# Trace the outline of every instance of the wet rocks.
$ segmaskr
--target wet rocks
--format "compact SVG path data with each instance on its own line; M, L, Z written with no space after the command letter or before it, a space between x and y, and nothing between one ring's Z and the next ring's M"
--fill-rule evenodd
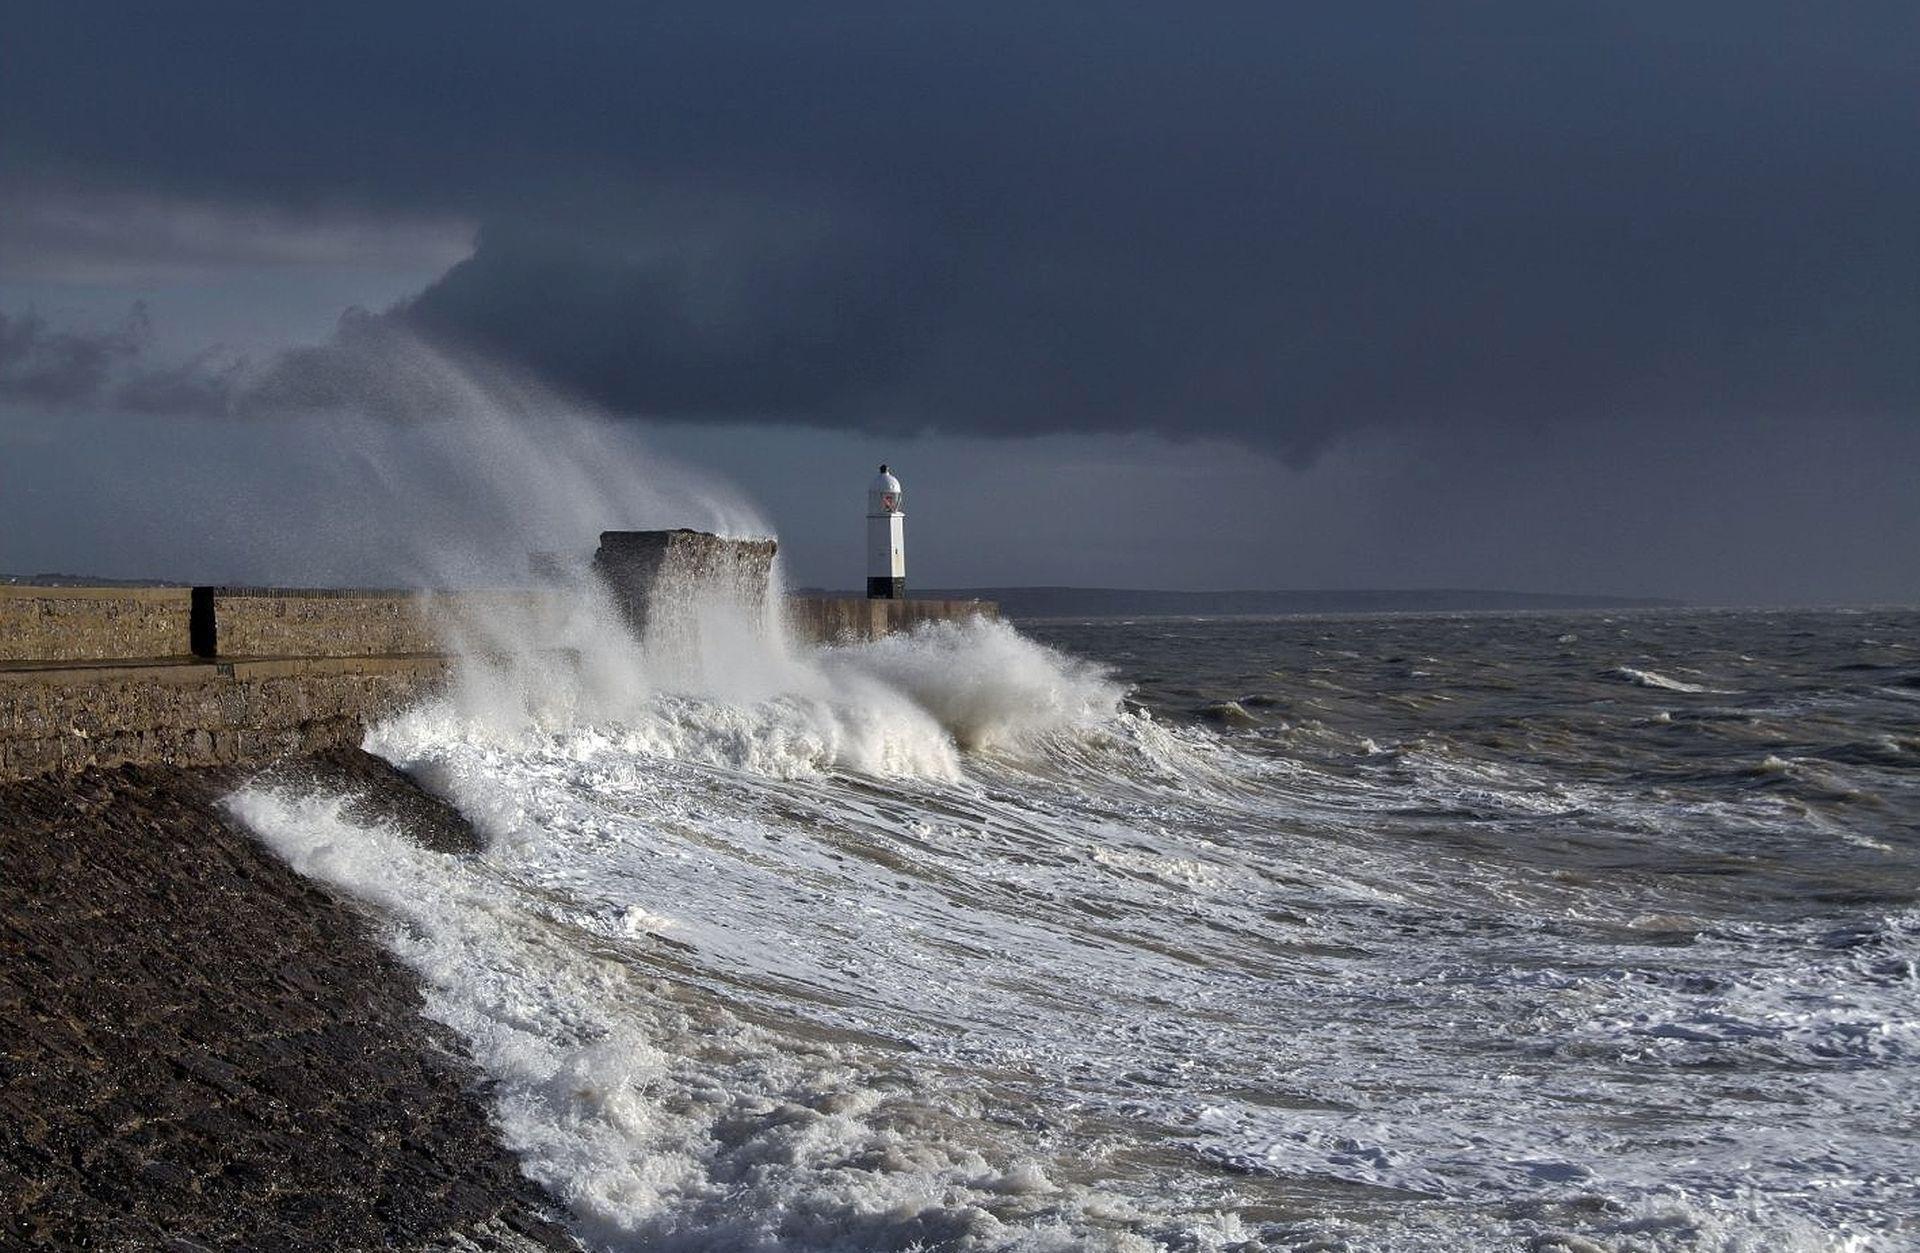
M416 843L439 852L473 852L482 849L484 841L455 806L423 788L417 781L384 760L358 749L342 748L277 763L253 777L263 784L340 794L347 798L346 815L354 821L399 830Z

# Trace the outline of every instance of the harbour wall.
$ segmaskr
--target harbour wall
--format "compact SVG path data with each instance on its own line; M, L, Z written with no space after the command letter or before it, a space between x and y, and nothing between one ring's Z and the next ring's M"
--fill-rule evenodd
M357 743L366 724L430 692L448 673L457 639L484 637L487 623L509 619L523 628L567 611L562 593L526 590L425 593L360 589L0 587L0 781L120 764L221 765L255 763ZM792 597L785 606L793 636L806 643L863 642L930 622L999 616L991 601Z
M190 590L186 588L54 587L0 586L0 662L50 662L125 660L189 655Z
M871 640L911 630L926 623L961 621L978 617L998 619L1000 610L995 602L959 599L872 599L849 597L793 597L787 599L787 618L793 637L804 642L823 644Z
M73 666L0 669L0 782L48 773L128 764L208 766L262 762L357 743L367 723L427 693L445 677L449 662L439 657L322 657L203 663L174 661L81 664Z

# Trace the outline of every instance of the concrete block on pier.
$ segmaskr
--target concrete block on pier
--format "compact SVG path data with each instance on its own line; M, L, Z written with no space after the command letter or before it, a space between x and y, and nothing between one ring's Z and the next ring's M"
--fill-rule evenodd
M636 630L643 632L654 615L663 607L689 604L695 600L726 601L753 615L765 606L777 544L773 539L730 539L687 529L656 531L603 531L593 565Z

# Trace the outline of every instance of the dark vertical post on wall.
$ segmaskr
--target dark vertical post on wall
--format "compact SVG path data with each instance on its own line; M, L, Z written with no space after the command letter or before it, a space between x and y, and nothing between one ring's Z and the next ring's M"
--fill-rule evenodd
M211 659L217 656L217 629L214 608L214 588L197 586L190 591L189 641L191 654L198 658Z

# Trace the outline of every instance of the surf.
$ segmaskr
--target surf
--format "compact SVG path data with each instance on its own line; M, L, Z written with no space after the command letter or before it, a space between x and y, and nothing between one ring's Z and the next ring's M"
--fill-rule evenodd
M1221 727L1150 695L1129 674L1062 644L1096 634L970 622L859 645L798 647L773 618L719 593L692 619L637 638L589 599L565 622L477 637L443 695L374 728L367 745L455 803L487 839L482 856L434 854L310 791L259 786L234 796L235 810L296 868L369 905L426 988L426 1013L456 1030L491 1079L503 1137L596 1249L1198 1249L1343 1241L1373 1248L1554 1246L1680 1250L1895 1248L1902 1136L1912 1101L1867 1099L1916 1065L1912 912L1866 905L1844 943L1830 923L1771 914L1735 892L1742 844L1797 849L1831 834L1752 786L1721 792L1723 769L1671 777L1661 800L1620 770L1586 765L1602 730L1628 747L1680 725L1558 696L1566 727L1492 750L1453 724L1455 700L1360 708L1322 697L1312 735L1288 721ZM1376 658L1401 682L1443 685L1456 662L1435 643L1415 678L1386 627L1350 626L1349 690ZM1539 688L1508 681L1478 699L1534 700ZM1559 666L1560 631L1545 632L1540 667ZM1205 655L1174 638L1160 664ZM1835 857L1891 856L1846 842Z

